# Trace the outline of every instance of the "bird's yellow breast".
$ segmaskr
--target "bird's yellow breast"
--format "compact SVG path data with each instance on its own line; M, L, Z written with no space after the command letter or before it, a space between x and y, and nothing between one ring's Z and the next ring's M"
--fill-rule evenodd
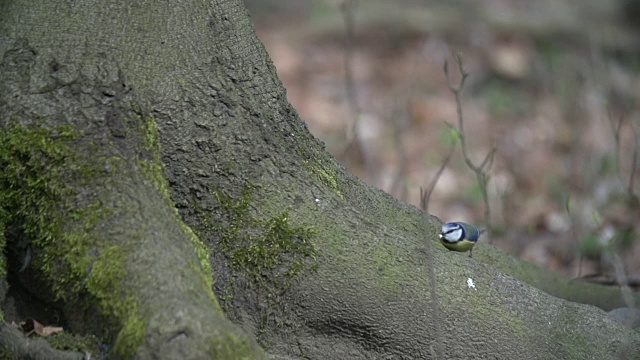
M445 241L441 241L442 243L447 249L455 251L464 252L468 251L474 247L475 243L466 239L455 243L450 243Z

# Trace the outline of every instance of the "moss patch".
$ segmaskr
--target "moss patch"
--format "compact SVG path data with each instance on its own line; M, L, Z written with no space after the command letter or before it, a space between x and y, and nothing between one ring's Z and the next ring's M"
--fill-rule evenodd
M319 181L342 199L344 200L344 196L339 186L338 177L338 173L334 170L332 166L325 165L318 161L311 161L305 160L303 163L305 167L315 175Z
M71 144L78 139L80 134L68 127L58 127L49 130L40 124L25 127L16 121L12 121L0 131L0 168L4 169L0 174L0 223L4 229L3 235L9 241L23 241L33 248L36 255L33 263L44 283L50 286L56 299L80 305L96 304L105 317L115 320L120 331L116 340L118 353L125 357L135 352L143 337L144 329L135 298L121 293L120 281L125 274L126 247L105 244L95 231L96 226L110 215L110 210L101 206L98 202L82 206L76 204L76 192L70 184L77 184L97 176L99 172L97 168L82 161L71 148Z
M250 206L255 190L252 186L248 185L242 190L240 198L235 199L216 190L215 194L222 219L216 221L212 219L212 214L195 207L201 218L207 232L214 232L220 240L217 245L226 257L236 279L244 281L265 295L274 306L278 298L291 286L293 279L307 269L312 271L317 267L310 261L316 258L316 247L312 240L316 232L315 227L293 224L288 211L281 212L270 218L264 219L257 219L250 214ZM228 298L231 294L223 294L222 299Z
M17 356L10 350L4 347L0 347L0 360L17 360Z
M252 352L250 343L247 341L246 337L241 338L230 332L225 336L218 340L212 340L211 345L210 353L213 359L229 359L236 358L238 353L242 353L247 354Z
M86 352L94 356L101 353L101 343L100 339L93 335L87 335L83 336L70 334L65 332L61 332L48 337L47 341L53 348L67 351Z
M398 279L400 279L410 271L399 258L400 256L396 253L396 248L392 247L375 247L372 251L371 256L371 260L376 269L375 278L375 282L381 284L389 292L392 288L394 291L400 291Z
M161 150L157 125L153 117L143 115L138 105L134 104L133 108L137 115L138 127L140 127L144 135L144 147L150 156L138 156L138 164L145 178L154 185L164 198L169 208L173 209L176 218L185 234L190 238L199 261L201 275L207 286L208 292L215 303L217 304L217 300L212 292L213 284L213 274L210 259L209 249L187 225L182 220L171 198L167 182L164 173L164 165L160 157Z
M263 221L257 224L262 228L255 236L243 237L241 244L237 245L231 239L237 240L237 237L223 236L223 245L230 256L232 265L247 272L257 280L272 271L286 264L286 268L282 270L282 275L287 278L295 277L303 267L305 258L315 254L315 246L309 241L314 233L313 227L295 226L290 223L288 212L282 212L274 217ZM238 229L233 228L233 232Z
M0 303L4 302L6 294L8 287L6 280L7 268L5 253L6 243L5 231L5 227L2 218L8 218L8 214L1 214L4 210L2 206L0 206ZM0 307L0 322L4 321L4 311Z
M51 274L63 267L67 269L80 265L67 260L85 249L80 239L72 234L64 235L62 213L70 213L73 218L79 218L84 214L70 206L70 198L75 195L65 183L69 177L76 174L66 174L67 163L75 163L75 155L67 144L76 138L77 134L67 127L49 131L41 127L34 126L28 129L13 120L7 127L0 130L0 167L4 170L0 175L0 203L2 207L0 214L0 223L4 229L3 235L16 246L24 248L32 245L41 249L51 247L52 253L45 251L38 264L44 274ZM61 290L68 283L74 283L73 275L72 278L50 279L57 297L64 298L65 294ZM70 246L70 252L50 246L60 239ZM66 256L64 261L56 263L54 259L59 255ZM61 273L73 274L72 270ZM68 289L72 294L76 289ZM75 173L80 170L76 166Z
M138 306L135 298L130 297L120 305L128 307L123 313L121 329L117 336L114 349L119 356L125 359L133 358L137 351L138 346L143 343L146 329L146 324L142 319L134 315L138 313Z

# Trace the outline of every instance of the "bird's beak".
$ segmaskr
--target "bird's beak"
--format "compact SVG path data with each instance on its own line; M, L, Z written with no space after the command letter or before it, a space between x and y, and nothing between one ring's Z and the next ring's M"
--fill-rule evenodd
M440 240L441 239L443 238L443 234L441 232L439 235Z

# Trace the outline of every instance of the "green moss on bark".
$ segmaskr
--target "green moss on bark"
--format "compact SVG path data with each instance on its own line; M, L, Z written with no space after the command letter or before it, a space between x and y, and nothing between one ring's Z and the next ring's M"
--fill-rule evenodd
M110 210L97 202L82 206L77 204L75 188L70 186L95 177L100 171L95 167L82 161L72 149L71 144L78 139L80 134L68 127L61 126L50 130L38 124L27 127L15 121L10 121L0 132L0 168L5 169L0 174L0 222L8 241L22 241L34 249L35 257L32 265L45 283L51 288L56 299L87 306L94 304L109 319L113 320L119 330L116 340L116 352L126 358L132 356L143 339L145 326L138 313L137 301L134 297L122 293L121 281L125 274L124 268L128 249L119 245L108 245L93 229L110 215ZM81 294L89 294L90 301L81 300Z
M47 342L55 349L80 352L92 354L97 354L101 353L100 347L102 342L99 338L93 335L85 335L85 336L70 334L64 331L47 337Z
M138 348L144 339L146 328L146 322L138 316L138 304L135 298L130 296L124 301L120 305L128 308L121 314L122 318L121 328L117 336L114 349L115 349L116 354L125 359L133 358L136 353Z
M237 357L237 354L251 354L251 346L247 340L247 338L241 338L230 332L228 332L225 337L218 340L212 340L210 352L213 359L232 359Z
M194 206L201 217L205 232L215 233L220 240L216 245L229 260L228 263L236 279L246 283L263 294L267 300L267 313L263 315L263 326L270 315L275 314L273 309L283 306L277 301L291 285L294 279L305 271L314 271L316 267L314 261L317 251L313 239L317 230L312 226L293 223L289 211L283 211L268 219L259 219L250 214L250 207L255 191L251 184L242 189L240 198L233 198L216 190L215 194L222 219L214 221L213 214ZM229 286L225 294L221 294L223 299L232 299ZM229 283L225 285L234 287Z
M5 227L2 219L8 218L8 214L2 214L4 208L0 206L0 254L4 254L4 250L6 246L6 238L4 234L5 231ZM7 274L6 263L5 255L0 255L0 278L4 278ZM0 310L0 316L3 314ZM0 299L0 301L2 300L4 299Z
M2 219L8 217L8 216L1 213L5 211L1 205L0 207L0 302L4 302L6 294L8 287L6 282L7 266L5 255L6 239L4 232L5 232L5 227ZM4 311L0 307L0 322L4 321Z
M309 259L314 259L317 250L312 240L315 235L315 228L307 225L295 225L291 222L289 212L283 211L268 219L257 219L249 214L249 206L255 190L248 185L243 191L240 199L234 199L219 192L215 192L219 204L226 214L226 224L210 227L220 234L222 249L230 259L230 264L256 283L271 282L270 286L283 287L288 287L290 279L299 274ZM270 274L277 270L277 274Z
M138 105L134 104L133 109L137 113L139 125L144 135L144 148L151 153L151 159L138 158L138 164L146 179L153 184L156 188L163 196L167 204L173 211L176 218L185 234L190 238L195 250L200 263L201 271L201 276L207 285L208 291L211 297L217 304L217 300L212 292L213 286L213 274L210 259L210 252L207 247L198 237L182 220L171 198L167 182L164 173L164 165L160 157L160 144L158 131L155 119L151 116L147 116L143 115Z
M309 161L305 160L304 163L305 167L315 175L319 181L329 189L340 198L344 200L344 195L340 188L338 179L339 175L332 165L323 164L323 161L319 160L313 161Z
M4 347L1 347L0 350L0 360L16 360L17 356L10 350Z

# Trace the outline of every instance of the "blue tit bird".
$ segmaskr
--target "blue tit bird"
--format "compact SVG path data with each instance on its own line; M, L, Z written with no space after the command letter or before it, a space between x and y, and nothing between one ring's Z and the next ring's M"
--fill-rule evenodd
M469 257L472 257L472 249L480 237L480 233L479 229L472 225L462 222L450 222L443 225L439 237L442 244L449 250L462 252L470 251Z

